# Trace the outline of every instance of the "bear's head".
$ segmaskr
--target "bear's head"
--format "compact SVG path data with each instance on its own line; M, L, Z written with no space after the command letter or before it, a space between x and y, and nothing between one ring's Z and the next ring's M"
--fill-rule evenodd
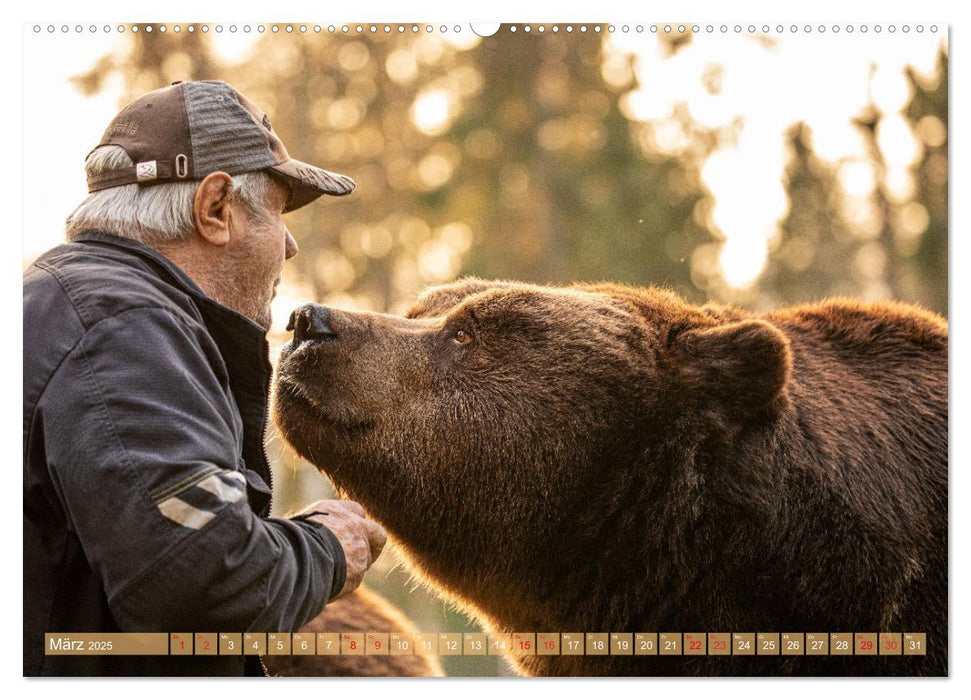
M595 567L600 580L643 574L671 538L664 517L699 517L703 483L741 477L704 471L704 455L720 451L741 432L776 416L784 405L791 361L787 339L777 328L724 307L693 307L668 291L603 284L559 288L469 279L426 291L405 317L303 306L290 319L295 338L282 350L274 402L275 417L287 441L388 528L421 573L493 619L508 619L514 611L534 610L537 625L560 613L543 613L553 597L567 610L570 596L588 592L556 590L581 567ZM636 552L623 532L633 528L639 533ZM605 561L625 562L607 569ZM731 499L731 482L722 491Z

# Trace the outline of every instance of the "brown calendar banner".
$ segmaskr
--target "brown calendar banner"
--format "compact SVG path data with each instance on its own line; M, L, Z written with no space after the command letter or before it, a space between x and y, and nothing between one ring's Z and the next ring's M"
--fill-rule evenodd
M753 647L761 655L827 655L827 649L834 648L833 654L869 656L927 655L926 633L789 633L736 633L735 650L728 644L729 633L519 633L506 634L416 633L411 634L380 632L352 633L320 632L315 635L306 633L177 633L47 634L45 655L231 655L304 656L311 655L374 656L400 655L481 656L491 647L497 653L525 655L655 656L659 639L661 655L686 656L751 656ZM828 636L834 641L832 648L825 643ZM847 639L856 639L851 651ZM805 646L807 639L812 646L809 652ZM753 638L759 641L755 647L751 643Z

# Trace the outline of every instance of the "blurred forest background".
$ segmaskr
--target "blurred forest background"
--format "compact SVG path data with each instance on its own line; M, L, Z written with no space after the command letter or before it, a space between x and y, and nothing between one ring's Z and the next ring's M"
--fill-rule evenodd
M352 24L349 32L269 32L251 39L247 49L226 56L213 33L138 32L73 79L80 94L95 96L109 80L123 80L123 102L175 80L219 78L231 83L265 110L293 156L354 177L359 188L346 199L325 198L288 216L301 253L288 265L275 310L274 347L287 340L282 328L291 309L309 299L341 307L403 312L423 287L467 274L548 283L602 280L670 286L693 302L718 300L760 309L842 295L870 300L896 298L947 314L948 168L948 65L945 29L922 36L794 36L776 32L734 35L682 32L603 31L503 25L495 36L479 39L469 29L383 26L360 35ZM476 631L476 626L412 581L389 551L367 577L370 586L394 600L423 630ZM273 438L278 514L328 494L328 483ZM444 659L450 674L504 673L503 663L491 657Z

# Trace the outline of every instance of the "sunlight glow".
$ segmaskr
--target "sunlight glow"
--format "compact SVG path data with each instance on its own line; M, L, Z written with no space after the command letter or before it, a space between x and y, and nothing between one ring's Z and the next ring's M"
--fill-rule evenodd
M868 35L865 52L859 49L860 37L828 33L744 39L730 34L699 35L673 52L658 35L615 34L608 37L602 74L613 85L622 89L635 77L637 85L623 96L619 105L624 115L651 127L639 137L641 145L664 154L679 154L686 145L677 111L684 109L699 126L719 133L718 146L701 165L702 179L714 200L707 223L725 239L715 261L709 251L699 251L691 264L719 268L723 281L735 289L755 283L766 263L768 248L788 210L782 183L788 158L784 152L786 132L800 121L809 127L816 155L839 166L839 180L852 204L849 218L859 225L861 236L872 235L873 210L866 199L877 185L862 129L852 121L869 106L880 112L876 138L888 175L886 186L891 196L904 202L914 191L908 168L921 157L923 143L941 145L947 129L931 121L919 127L918 139L900 113L912 96L905 70L910 65L931 81L938 49L947 41L939 36ZM709 273L701 270L693 279L710 279ZM876 269L871 258L865 269Z

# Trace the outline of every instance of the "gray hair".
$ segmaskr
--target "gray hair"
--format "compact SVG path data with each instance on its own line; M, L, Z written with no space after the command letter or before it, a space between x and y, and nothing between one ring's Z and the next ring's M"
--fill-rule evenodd
M68 240L84 229L97 228L150 245L162 245L185 241L194 229L193 207L194 199L199 183L190 181L166 183L149 186L131 184L100 190L89 195L66 219L66 236ZM258 171L233 175L231 198L239 200L256 219L263 221L270 217L265 201L269 178L266 173ZM135 166L125 149L109 145L97 148L86 158L85 169L88 176Z

